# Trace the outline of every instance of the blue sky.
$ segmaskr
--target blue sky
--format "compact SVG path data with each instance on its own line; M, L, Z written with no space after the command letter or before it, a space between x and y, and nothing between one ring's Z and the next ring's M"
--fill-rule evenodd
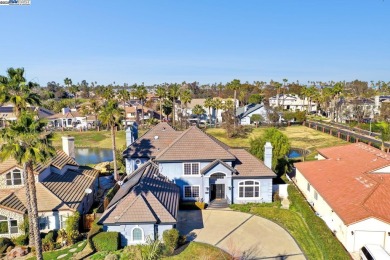
M235 1L223 0L148 1L44 0L31 0L31 6L0 6L0 19L3 25L0 41L0 74L4 74L7 67L24 67L28 78L43 85L52 80L62 83L65 77L71 77L74 83L85 79L103 84L144 82L148 84L168 82L197 81L203 83L226 82L238 77L242 81L263 81L287 79L300 82L338 80L380 80L389 81L390 65L390 0L372 0L315 1L303 0L253 0Z

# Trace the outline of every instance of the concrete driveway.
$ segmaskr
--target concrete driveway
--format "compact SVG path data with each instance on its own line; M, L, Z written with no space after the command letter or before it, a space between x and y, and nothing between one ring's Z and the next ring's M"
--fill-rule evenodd
M302 252L290 234L278 225L270 221L260 217L245 213L228 210L216 210L206 209L208 210L179 211L179 221L177 227L181 234L187 235L190 240L207 243L219 247L232 255L241 259L284 259L297 260L306 259Z

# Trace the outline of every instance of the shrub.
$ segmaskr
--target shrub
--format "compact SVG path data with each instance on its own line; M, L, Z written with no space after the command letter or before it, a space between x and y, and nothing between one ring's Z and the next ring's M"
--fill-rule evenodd
M57 231L50 231L42 240L42 247L43 251L51 251L57 248L58 246L56 242L57 236L58 236Z
M97 234L101 231L102 231L102 226L97 224L96 221L92 223L90 231L88 233L88 238L91 238Z
M65 226L66 238L67 244L70 245L74 244L78 239L80 235L78 230L79 226L79 222L80 216L79 212L75 212L73 215L69 216L66 220L66 228Z
M0 254L5 253L7 249L9 246L13 246L13 245L12 241L8 238L0 238Z
M114 251L118 249L119 247L119 233L117 232L102 232L97 234L92 238L92 242L94 247L97 251Z
M179 234L178 230L173 228L174 229L166 230L163 233L163 241L165 245L171 253L177 248L179 239Z
M28 234L25 234L21 235L12 239L12 240L15 245L24 246L28 245L29 241L29 236Z

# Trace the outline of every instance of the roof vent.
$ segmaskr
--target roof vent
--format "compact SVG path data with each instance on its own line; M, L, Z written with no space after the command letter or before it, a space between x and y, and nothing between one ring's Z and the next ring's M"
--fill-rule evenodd
M154 136L154 138L155 140L159 139L159 136L155 135L157 136Z

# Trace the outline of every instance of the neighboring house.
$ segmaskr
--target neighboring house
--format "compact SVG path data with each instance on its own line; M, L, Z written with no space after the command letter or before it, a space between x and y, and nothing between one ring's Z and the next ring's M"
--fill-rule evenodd
M236 116L238 119L240 124L243 125L247 125L251 124L251 116L256 114L260 115L263 119L263 121L268 122L267 110L265 108L263 103L259 104L249 104L242 107L238 107L236 110Z
M89 115L83 115L74 109L66 108L62 108L62 109L61 113L58 113L48 117L49 125L50 126L56 128L67 128L80 127L91 128L95 123L95 116Z
M125 116L124 125L130 125L134 123L135 122L142 120L142 106L140 105L136 105L134 106L127 106L125 109ZM145 106L143 106L144 116L144 120L147 120L151 118L155 118L155 114L154 110Z
M382 102L389 102L390 100L390 95L379 95L374 97L374 107L373 105L374 113L376 114L380 114Z
M124 179L124 183L115 195L100 219L98 223L103 224L104 231L116 231L121 233L121 242L122 246L141 243L145 243L148 237L153 240L162 237L162 233L166 230L176 227L180 195L178 187L164 176L160 174L159 167L150 160Z
M97 189L97 183L98 171L81 168L74 160L74 137L63 137L63 143L64 151L58 150L53 158L46 164L38 164L34 169L36 183L39 221L40 231L45 232L51 230L63 228L67 217L77 211L82 214L87 212L92 205ZM26 217L27 212L24 181L22 175L23 167L12 159L8 159L0 164L0 237L13 237L24 234L20 227ZM89 194L87 189L92 189Z
M295 183L315 210L349 252L356 252L367 244L378 244L390 252L390 155L382 152L377 149L362 143L355 143L348 145L319 149L318 161L303 162L295 164L296 170Z
M311 101L307 98L301 99L298 95L286 94L280 94L269 98L269 103L270 107L277 107L278 105L284 109L284 110L297 111L301 111L316 112L317 110L317 103L313 101Z
M128 147L124 152L126 163L126 173L130 175L148 161L151 160L158 165L161 174L176 184L180 189L180 196L182 200L210 202L216 199L226 200L227 203L272 202L272 179L277 175L270 169L272 160L272 146L266 146L265 164L244 149L235 149L231 148L194 126L182 132L176 131L167 123L160 123L140 138L131 143L132 139L132 133L129 129L126 131Z
M0 106L0 128L2 128L6 126L7 125L7 121L14 121L17 119L16 115L14 111L14 106L9 104L8 105ZM54 115L54 112L51 111L42 107L37 107L31 106L28 108L32 111L33 111L37 112L38 118L42 119L47 118L50 116Z

